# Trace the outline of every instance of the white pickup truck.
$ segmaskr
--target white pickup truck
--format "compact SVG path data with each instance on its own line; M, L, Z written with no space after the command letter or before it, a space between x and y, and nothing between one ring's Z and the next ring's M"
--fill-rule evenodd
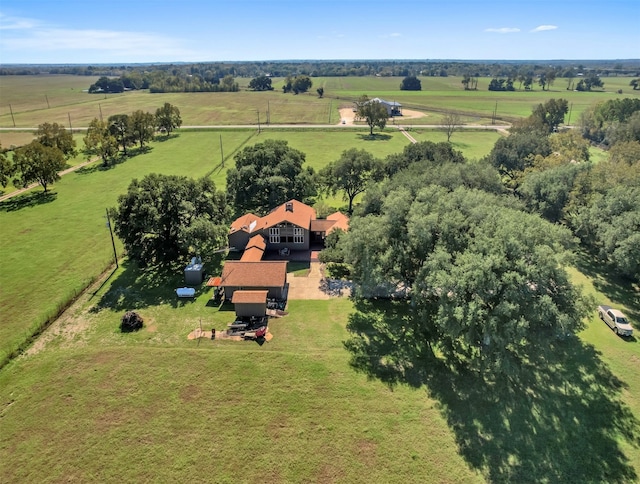
M598 315L618 336L632 336L633 329L624 314L618 310L606 305L598 306Z

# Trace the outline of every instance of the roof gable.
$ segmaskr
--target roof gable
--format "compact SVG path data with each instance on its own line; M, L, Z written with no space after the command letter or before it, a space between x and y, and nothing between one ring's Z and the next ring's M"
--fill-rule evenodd
M250 233L254 232L256 229L260 229L262 226L261 222L261 218L251 213L248 213L238 218L231 224L230 233L232 233L241 230Z
M311 220L317 219L315 209L294 199L287 202L277 207L262 219L264 222L263 228L268 228L284 222L288 222L308 230L310 227Z

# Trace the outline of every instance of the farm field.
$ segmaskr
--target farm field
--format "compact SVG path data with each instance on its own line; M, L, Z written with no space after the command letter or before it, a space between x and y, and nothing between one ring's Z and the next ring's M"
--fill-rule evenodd
M447 110L454 110L466 115L471 123L489 124L495 108L499 120L509 121L529 115L532 107L553 98L566 98L571 106L571 116L567 118L568 124L576 121L583 110L595 103L623 96L640 97L640 91L633 91L629 86L630 78L604 78L605 91L581 92L566 91L566 80L558 79L550 91L543 91L538 88L531 91L491 92L487 90L488 78L479 78L478 91L463 91L460 77L435 78L422 77L423 91L399 91L401 78L372 77L314 78L311 92L299 95L283 94L280 88L283 79L273 78L274 92L253 92L242 90L236 93L183 93L153 94L143 91L104 95L91 95L82 91L97 79L81 76L0 76L0 86L3 96L0 106L0 128L33 127L44 122L56 122L65 126L86 127L93 118L132 112L139 109L152 112L167 102L180 107L184 126L250 125L265 124L338 124L340 120L338 108L351 106L353 101L363 94L401 102L405 108L437 113ZM411 120L410 124L437 124L439 115ZM314 90L322 86L325 90L325 97L320 100ZM245 89L251 79L238 79L240 86ZM623 94L616 94L622 88Z

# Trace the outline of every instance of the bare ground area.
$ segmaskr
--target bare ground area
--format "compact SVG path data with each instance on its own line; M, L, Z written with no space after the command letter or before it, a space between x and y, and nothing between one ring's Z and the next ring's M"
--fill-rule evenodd
M342 122L344 119L346 125L355 125L355 114L352 108L340 108L339 110L341 119L338 124L343 124ZM403 109L402 111L403 115L395 118L399 120L404 119L411 119L424 117L429 116L422 112L413 110Z

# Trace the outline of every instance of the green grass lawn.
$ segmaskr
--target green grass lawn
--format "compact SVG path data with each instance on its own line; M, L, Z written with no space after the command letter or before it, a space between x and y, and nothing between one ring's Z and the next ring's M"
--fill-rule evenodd
M211 172L220 162L219 142L222 135L225 156L229 156L251 136L251 131L225 131L221 133L185 133L166 141L154 143L150 152L129 159L104 171L99 162L65 176L54 186L50 195L44 196L40 187L0 204L0 257L2 261L0 307L0 360L24 340L44 320L56 312L58 307L109 266L113 261L111 242L105 223L105 209L116 205L117 196L125 192L132 178L141 178L151 172L199 177ZM225 171L218 169L213 177L219 187L224 187ZM120 254L123 250L118 243L117 249Z
M416 482L434 479L439 482L481 482L480 476L457 454L455 441L435 403L422 390L405 387L390 388L354 372L348 365L348 355L340 342L346 337L345 322L352 305L346 298L327 301L291 301L288 316L270 321L272 340L260 346L253 342L187 340L188 333L197 327L224 329L234 318L234 313L207 306L210 294L203 290L194 301L177 301L172 292L171 277L148 291L149 280L137 277L136 270L126 267L116 272L96 295L88 294L47 334L48 343L38 353L18 359L0 373L0 473L6 480L51 482L70 479L108 481L181 480L188 474L190 480L224 482ZM145 320L145 327L137 333L121 334L117 329L123 302L129 297Z
M632 482L638 478L640 447L632 443L639 426L638 342L621 340L594 318L579 338L552 347L542 358L547 362L521 382L524 392L515 387L506 392L468 376L450 374L436 367L421 368L414 363L410 373L421 375L387 386L374 373L368 377L349 366L350 355L342 344L349 336L346 325L353 308L351 300L290 301L288 317L269 321L273 339L261 346L253 342L190 340L186 336L197 327L223 329L234 320L234 313L209 305L210 290L200 288L194 300L178 300L173 292L182 275L143 273L127 262L107 280L82 296L28 353L0 371L0 474L9 482L181 480L186 473L192 481L241 482L554 482L583 481ZM572 269L572 276L577 282L594 281L587 290L604 301L618 285L603 285L608 278L595 272L588 276ZM118 331L119 320L126 309L135 309L145 319L145 327L136 333L123 334ZM380 306L391 325L394 312L389 304ZM249 457L251 465L238 465Z

